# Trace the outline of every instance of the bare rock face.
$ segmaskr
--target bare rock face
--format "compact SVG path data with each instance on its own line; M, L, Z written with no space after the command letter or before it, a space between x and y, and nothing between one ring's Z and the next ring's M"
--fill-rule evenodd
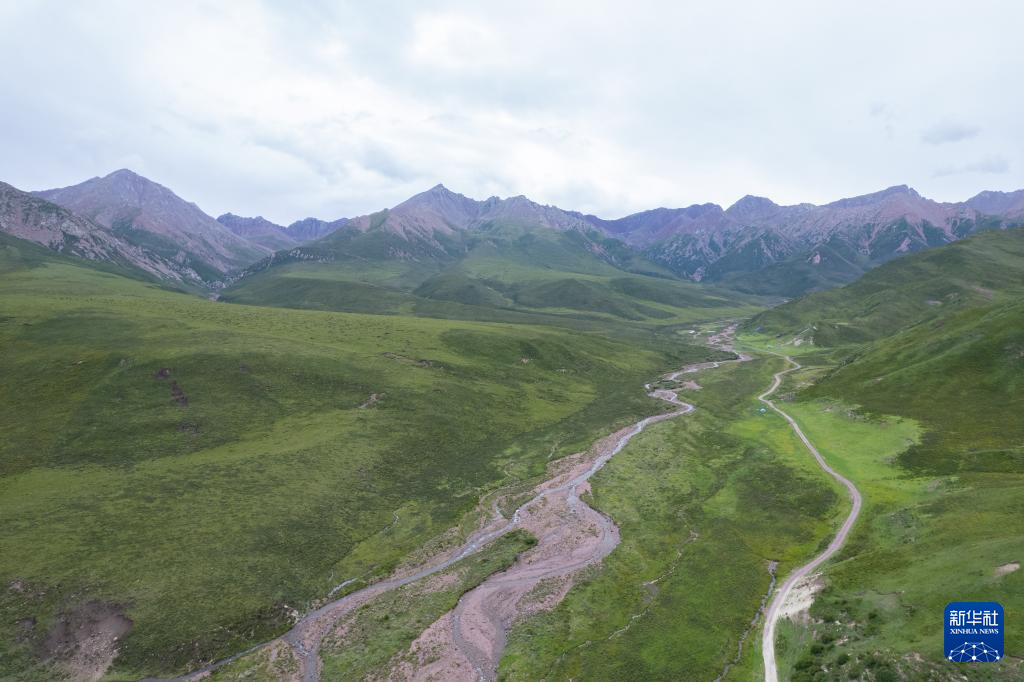
M1017 218L1024 218L1024 190L1018 190L1013 192L984 191L965 202L968 206L983 213L991 215L1002 215Z
M275 251L286 249L310 242L328 235L347 225L350 220L343 218L333 221L324 221L312 217L297 221L286 227L274 223L260 216L254 217L245 217L227 213L218 217L217 221L235 234L251 242Z
M110 230L130 243L142 244L166 254L169 259L189 264L208 281L214 281L267 255L272 249L252 242L235 234L191 203L185 201L168 189L129 170L120 170L101 178L94 178L74 186L37 192L32 194L61 206Z
M297 245L301 242L287 232L285 227L272 223L261 216L253 217L243 217L227 213L217 217L217 222L225 226L234 234L254 243L274 251L289 248Z
M309 217L295 222L285 228L286 232L297 241L300 243L306 243L326 236L340 229L349 223L349 219L343 218L333 221L324 221L313 217Z
M586 215L591 224L637 248L650 259L689 279L723 281L755 291L797 295L809 289L849 281L870 268L908 252L949 243L981 229L1024 224L1024 190L1012 193L985 192L963 203L941 203L925 198L911 188L903 185L818 206L807 204L780 206L766 198L747 195L725 210L713 203L678 209L657 209L609 221ZM775 281L755 281L754 275L772 267ZM775 283L781 288L776 291L763 289ZM818 271L808 276L807 263Z
M157 278L174 281L199 281L201 277L185 263L168 258L121 238L108 229L55 204L0 182L0 231L47 247L58 252L90 260L108 262L140 270Z

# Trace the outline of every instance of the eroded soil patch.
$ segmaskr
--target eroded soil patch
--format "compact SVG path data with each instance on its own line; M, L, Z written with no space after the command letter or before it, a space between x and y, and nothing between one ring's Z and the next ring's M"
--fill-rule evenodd
M73 680L91 681L100 679L118 654L118 642L132 629L133 623L126 615L123 608L115 604L98 601L90 601L61 614L47 634L41 645L43 660L54 661L70 675Z

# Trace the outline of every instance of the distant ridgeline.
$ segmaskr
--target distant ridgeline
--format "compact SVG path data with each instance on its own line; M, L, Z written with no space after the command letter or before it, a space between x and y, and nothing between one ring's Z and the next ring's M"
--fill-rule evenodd
M463 261L489 261L486 268L468 266L455 274L469 278L455 289L447 285L442 297L500 302L516 296L501 287L517 279L516 266L526 265L583 276L614 271L665 279L703 282L750 294L792 297L852 281L871 268L905 254L952 242L978 231L1024 225L1024 192L984 192L962 203L937 203L904 186L819 206L808 204L780 206L766 198L747 196L725 210L712 203L675 209L659 208L612 220L538 204L522 196L475 201L439 185L394 207L364 216L326 221L308 217L285 227L264 219L225 214L215 220L168 189L125 169L69 187L28 193L0 183L0 230L76 256L118 263L145 276L186 288L219 289L231 283L247 301L258 298L254 287L246 291L246 279L282 266L298 277L302 265L334 264L335 278L316 268L321 281L360 282L408 292ZM307 307L337 307L336 300L322 283L320 292L304 291L308 297L291 303ZM384 265L390 276L371 281L370 265Z

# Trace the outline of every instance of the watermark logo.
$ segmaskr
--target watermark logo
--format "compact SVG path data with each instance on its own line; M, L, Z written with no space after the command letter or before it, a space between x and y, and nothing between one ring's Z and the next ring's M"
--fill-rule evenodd
M1004 609L998 602L952 602L945 607L945 655L948 661L975 663L998 661L1004 656Z

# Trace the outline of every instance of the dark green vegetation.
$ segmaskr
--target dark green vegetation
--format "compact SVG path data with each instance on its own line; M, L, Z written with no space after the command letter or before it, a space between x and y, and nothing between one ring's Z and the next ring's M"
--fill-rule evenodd
M801 253L795 257L774 263L760 263L755 260L744 263L741 258L746 254L740 252L729 257L717 279L724 286L732 287L738 290L787 297L798 297L807 293L843 285L855 280L865 272L876 265L866 256L858 252L850 245L844 244L839 240L832 240L815 248L815 252L829 265L825 267L813 263L811 253Z
M111 680L172 673L237 651L287 629L292 608L302 610L347 578L358 578L352 589L390 571L403 557L458 523L487 490L543 473L548 459L580 450L598 436L666 406L643 395L642 384L660 372L716 353L682 343L681 335L607 323L606 335L561 328L234 306L175 293L78 264L13 239L0 250L0 430L0 643L0 678L22 680L53 679L46 638L63 616L72 622L84 608L121 612L135 624L121 641Z
M794 392L798 401L785 406L836 468L860 485L866 500L865 512L847 546L828 571L828 586L811 613L831 625L816 626L814 636L793 636L803 643L794 679L855 679L864 669L876 669L877 680L899 674L915 678L934 670L945 671L939 622L944 604L953 600L1002 602L1012 623L1024 615L1024 576L1012 566L1024 553L1021 499L1024 495L1024 277L1024 230L989 233L886 265L844 289L817 294L756 317L750 324L752 344L809 353L815 365L795 380L814 383ZM908 417L920 424L923 435L895 458L885 459L876 451L862 448L857 424L877 421L880 414ZM1005 679L1020 675L1015 659L1008 657L997 666L957 667L960 672ZM1009 627L1005 646L1012 657L1024 647L1020 629ZM842 649L827 645L837 639L849 640ZM837 667L841 655L850 657Z
M620 524L622 543L602 565L590 570L554 611L538 616L513 629L499 675L505 680L570 679L603 680L655 680L714 679L736 655L738 640L754 616L770 584L769 561L778 559L782 573L796 566L814 552L843 512L845 502L822 475L780 417L761 413L754 397L770 383L772 372L782 369L782 361L772 358L724 366L690 376L704 388L682 394L699 408L694 413L655 425L636 439L593 478L593 504ZM731 671L735 679L745 679L759 664L756 633L747 639L742 662Z
M250 269L244 278L222 294L223 300L250 304L362 312L378 312L450 318L553 324L595 329L626 321L653 327L749 314L762 302L758 298L676 280L670 273L624 250L622 244L593 234L493 223L472 231L459 232L434 242L411 241L383 230L343 229L309 245L278 254Z

